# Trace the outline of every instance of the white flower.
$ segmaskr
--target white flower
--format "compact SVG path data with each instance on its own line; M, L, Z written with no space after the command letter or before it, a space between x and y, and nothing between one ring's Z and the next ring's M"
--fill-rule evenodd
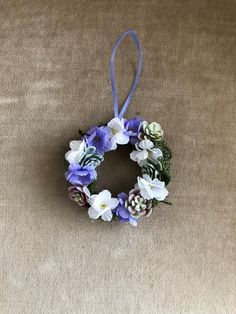
M98 219L101 215L101 218L105 221L111 221L112 217L112 212L111 210L117 207L119 203L118 199L114 198L111 197L111 193L107 190L103 190L98 194L91 195L88 201L88 202L91 206L88 211L89 217L93 219Z
M71 140L69 147L70 145L71 150L70 150L65 154L65 158L70 164L75 163L79 163L81 159L81 158L85 152L86 148L86 144L84 140L83 141L79 140L73 140L72 142Z
M153 181L148 175L144 174L143 177L144 178L138 177L138 181L137 185L140 190L140 193L142 197L148 200L150 200L154 198L158 200L159 201L163 201L166 197L168 194L168 192L166 188L165 187L165 183L161 181L159 181L156 177Z
M127 131L124 126L125 119L124 121L123 117L122 119L118 118L113 118L107 125L111 130L112 135L111 140L113 144L112 150L117 148L117 144L119 144L123 145L128 143L129 141L129 136L126 134L124 133Z
M130 158L138 163L141 167L147 163L147 159L151 160L154 164L158 162L157 161L158 157L162 157L163 156L161 150L158 148L154 148L154 146L153 142L147 139L140 141L135 144L136 150L132 151L130 155Z

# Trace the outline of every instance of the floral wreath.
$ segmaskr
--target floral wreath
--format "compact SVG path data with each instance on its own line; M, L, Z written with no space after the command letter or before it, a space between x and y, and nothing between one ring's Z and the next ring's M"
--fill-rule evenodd
M88 206L88 214L91 219L95 220L99 218L105 221L110 221L115 218L124 223L126 222L136 226L140 218L150 216L154 207L161 202L171 204L165 200L168 194L166 187L170 180L170 166L171 152L163 138L163 131L160 125L156 122L149 123L145 121L140 117L136 117L129 119L124 119L123 116L127 108L136 88L141 69L142 54L140 45L136 35L131 29L121 35L113 49L111 61L111 78L114 103L114 107L115 117L105 125L97 126L90 128L86 134L82 134L81 140L74 140L70 142L70 150L65 154L65 158L69 164L65 177L71 184L68 189L70 199L74 201L80 206ZM96 169L104 159L104 153L117 149L118 145L125 145L130 144L134 146L134 150L130 154L130 158L140 166L142 175L137 178L137 182L127 195L124 191L113 198L111 194L108 190L104 190L98 193L95 192L95 185L97 178L97 174ZM129 95L126 100L122 110L118 114L118 101L117 92L114 79L114 60L117 48L124 37L130 32L139 51L138 67L135 79Z

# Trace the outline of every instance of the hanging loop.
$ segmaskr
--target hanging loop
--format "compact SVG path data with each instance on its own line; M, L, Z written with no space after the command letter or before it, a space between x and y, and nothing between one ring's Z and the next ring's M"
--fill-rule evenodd
M112 89L114 108L114 116L119 118L121 119L126 111L131 101L135 91L137 87L138 82L141 70L142 60L142 52L140 44L136 34L133 30L129 30L125 32L124 32L117 41L114 47L113 47L110 66L110 74ZM116 86L115 82L114 65L116 53L119 46L124 37L128 35L129 34L131 34L132 38L133 38L134 42L138 49L138 63L136 75L131 88L129 94L124 103L122 107L120 112L119 113L118 104L118 95Z

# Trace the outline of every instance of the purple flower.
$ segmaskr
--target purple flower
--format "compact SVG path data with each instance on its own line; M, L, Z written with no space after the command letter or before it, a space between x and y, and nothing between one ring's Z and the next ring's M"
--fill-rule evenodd
M114 212L118 218L119 221L124 223L128 223L127 222L134 226L137 226L137 219L131 216L130 212L128 210L125 206L125 203L127 199L127 194L125 193L119 193L118 196L119 204L114 211Z
M78 186L82 185L82 186L90 184L95 178L96 180L97 175L96 171L93 166L89 165L82 166L79 164L70 164L68 168L68 170L65 174L66 179L72 184L76 186Z
M141 122L142 124L143 120L141 117L135 117L125 121L125 127L127 130L130 137L130 143L134 145L139 139L138 140L138 136L140 131Z
M87 134L84 138L88 146L92 146L96 147L96 151L101 154L103 154L108 151L111 150L112 146L111 139L111 130L106 126L102 126L100 127L94 127L89 130Z

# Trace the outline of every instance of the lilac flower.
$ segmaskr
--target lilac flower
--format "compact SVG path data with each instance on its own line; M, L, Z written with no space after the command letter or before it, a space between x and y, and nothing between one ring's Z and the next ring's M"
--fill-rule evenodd
M125 121L125 127L127 130L130 137L130 143L134 145L139 139L138 137L140 130L141 124L143 121L144 120L140 117L135 117Z
M96 147L96 152L103 154L108 151L112 149L111 135L111 131L108 127L104 126L100 126L102 127L94 127L89 130L87 134L84 138L88 146L92 146Z
M97 175L96 171L93 166L89 165L82 166L79 164L70 164L68 168L68 170L65 174L66 179L72 184L76 186L84 185L88 185L89 184L95 179L96 179Z
M136 226L137 226L137 219L131 216L130 212L128 210L125 206L125 203L127 199L127 194L125 193L120 193L118 196L119 204L114 211L114 212L118 218L119 221L124 223L129 222L131 225Z

